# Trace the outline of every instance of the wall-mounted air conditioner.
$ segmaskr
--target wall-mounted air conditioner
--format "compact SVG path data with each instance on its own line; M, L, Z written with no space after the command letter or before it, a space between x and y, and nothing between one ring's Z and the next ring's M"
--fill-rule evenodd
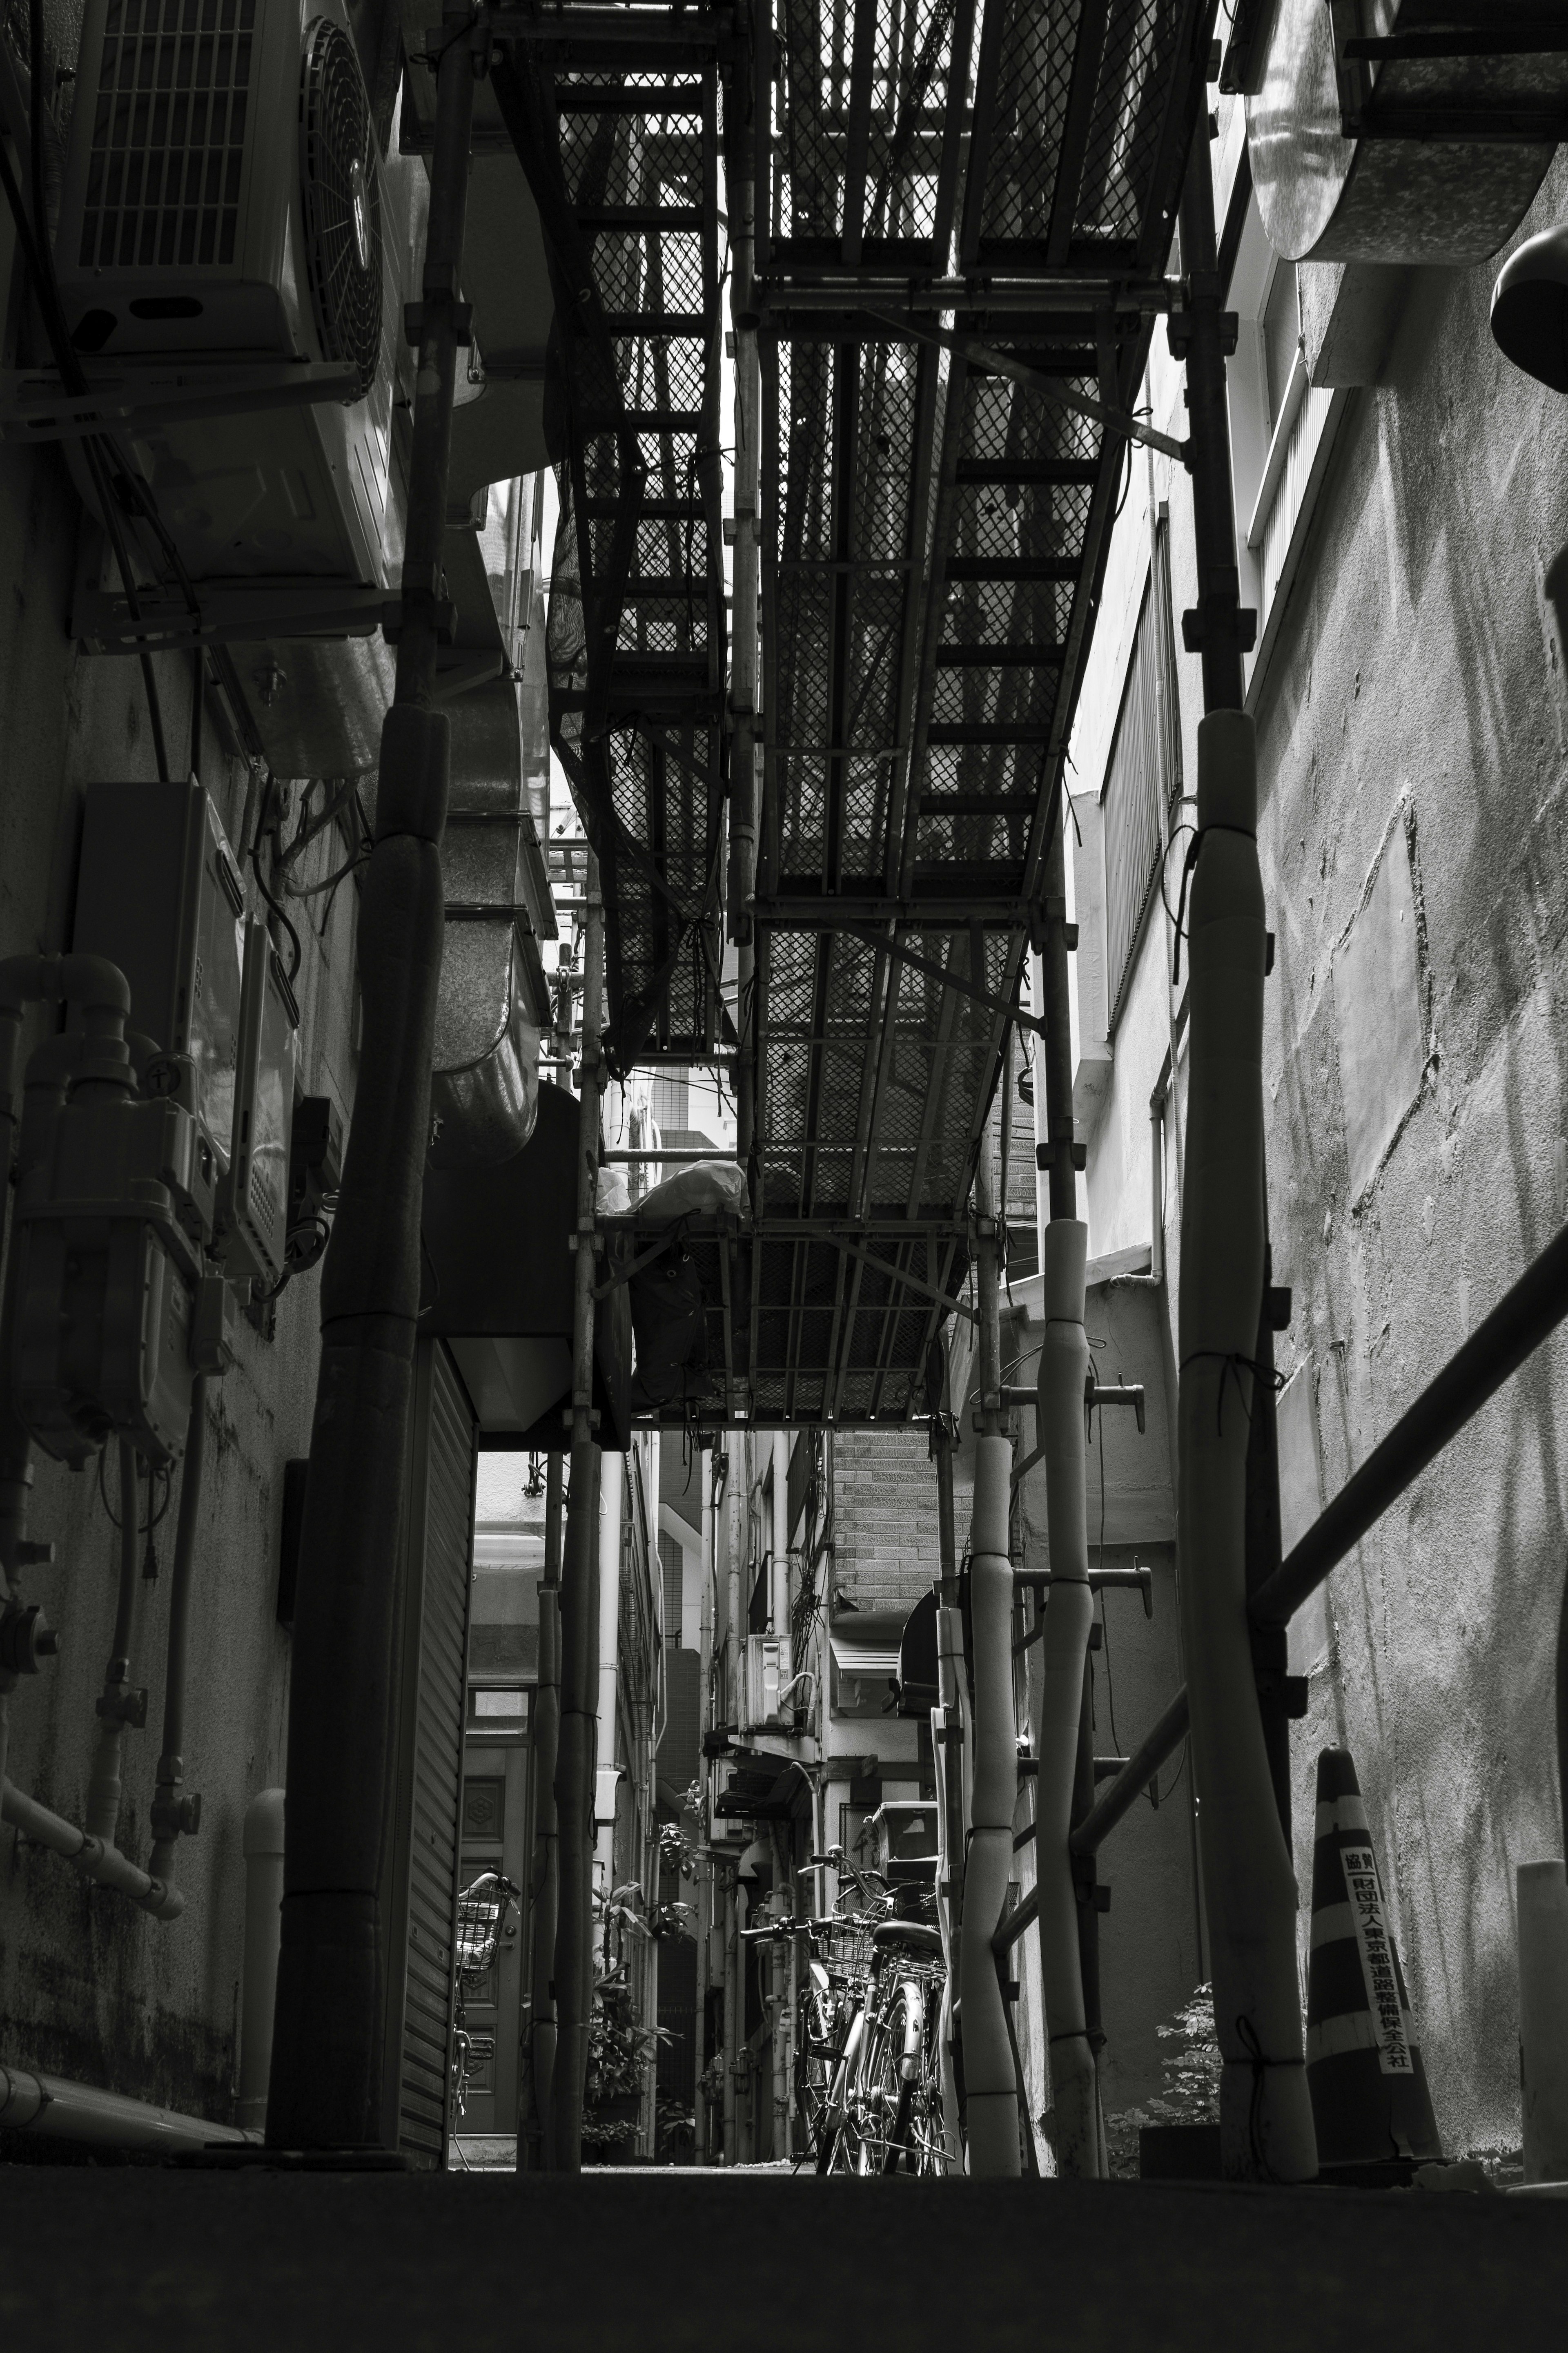
M784 1696L792 1678L792 1643L789 1636L748 1635L745 1656L745 1715L742 1729L750 1731L794 1726L793 1694Z
M375 632L402 562L402 495L392 430L395 400L410 387L413 359L402 342L403 307L423 241L424 170L412 159L381 156L357 51L340 0L87 0L55 251L62 307L92 382L153 387L129 436L207 622L235 646L239 674L272 765L283 774L344 773L372 765L391 664L385 646L367 647L372 712L359 710L350 665L311 659L310 643ZM292 369L331 367L337 397L159 422L158 404L242 365L272 369L286 394ZM78 592L77 631L107 651L126 635L117 577L107 556ZM166 561L144 526L137 538L148 564L144 609L175 638L187 617Z

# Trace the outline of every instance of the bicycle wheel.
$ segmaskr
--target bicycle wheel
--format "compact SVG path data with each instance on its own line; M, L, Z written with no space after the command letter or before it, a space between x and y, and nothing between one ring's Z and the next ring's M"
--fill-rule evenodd
M865 2160L861 2171L890 2173L900 2169L919 2171L910 2131L924 2035L924 2004L920 1986L910 1978L896 1984L880 2012L868 2052L863 2108Z
M820 2161L830 2128L834 2079L843 2053L838 2041L837 2007L831 1996L810 1982L802 1991L797 2021L795 2069L795 2098L809 2152L818 2162L819 2171L826 2168Z

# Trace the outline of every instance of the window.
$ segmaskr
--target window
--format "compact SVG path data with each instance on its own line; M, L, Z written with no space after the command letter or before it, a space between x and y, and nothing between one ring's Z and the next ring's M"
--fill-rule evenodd
M1112 742L1102 800L1105 875L1108 1033L1113 1032L1132 968L1145 915L1157 881L1161 852L1161 618L1158 583L1152 579L1145 595L1133 644L1122 704Z
M1260 322L1269 436L1279 427L1289 393L1301 336L1296 265L1282 259L1277 262Z

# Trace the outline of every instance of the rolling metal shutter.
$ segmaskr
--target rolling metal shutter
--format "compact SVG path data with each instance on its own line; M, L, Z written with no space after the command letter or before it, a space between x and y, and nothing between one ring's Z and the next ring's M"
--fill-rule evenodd
M444 1342L426 1340L416 1349L401 1555L403 1600L396 1728L396 1774L389 1858L387 2052L384 2083L385 2145L402 2149L416 2167L440 2168L447 2151L454 1987L453 1976L476 1448L473 1409Z

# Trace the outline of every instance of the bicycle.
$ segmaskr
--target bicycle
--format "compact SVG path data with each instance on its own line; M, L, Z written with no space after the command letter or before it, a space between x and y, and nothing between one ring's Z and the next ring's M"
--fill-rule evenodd
M946 1978L940 1935L935 1926L900 1912L880 1873L858 1871L837 1849L822 1860L847 1873L867 1910L813 1925L826 1948L814 1954L809 1973L817 2029L805 2049L832 2072L809 2119L818 2173L877 2174L904 2170L922 2176L945 2172L949 2159L942 2114L940 2058L942 1991ZM834 1946L847 1941L847 1966L833 1968Z
M456 2001L451 2069L457 2116L466 2115L466 2099L471 2078L469 2061L475 2054L474 2039L467 2030L465 1995L478 1993L493 1967L501 1929L511 1904L521 1902L521 1890L501 1873L486 1870L459 1894L457 1905Z

